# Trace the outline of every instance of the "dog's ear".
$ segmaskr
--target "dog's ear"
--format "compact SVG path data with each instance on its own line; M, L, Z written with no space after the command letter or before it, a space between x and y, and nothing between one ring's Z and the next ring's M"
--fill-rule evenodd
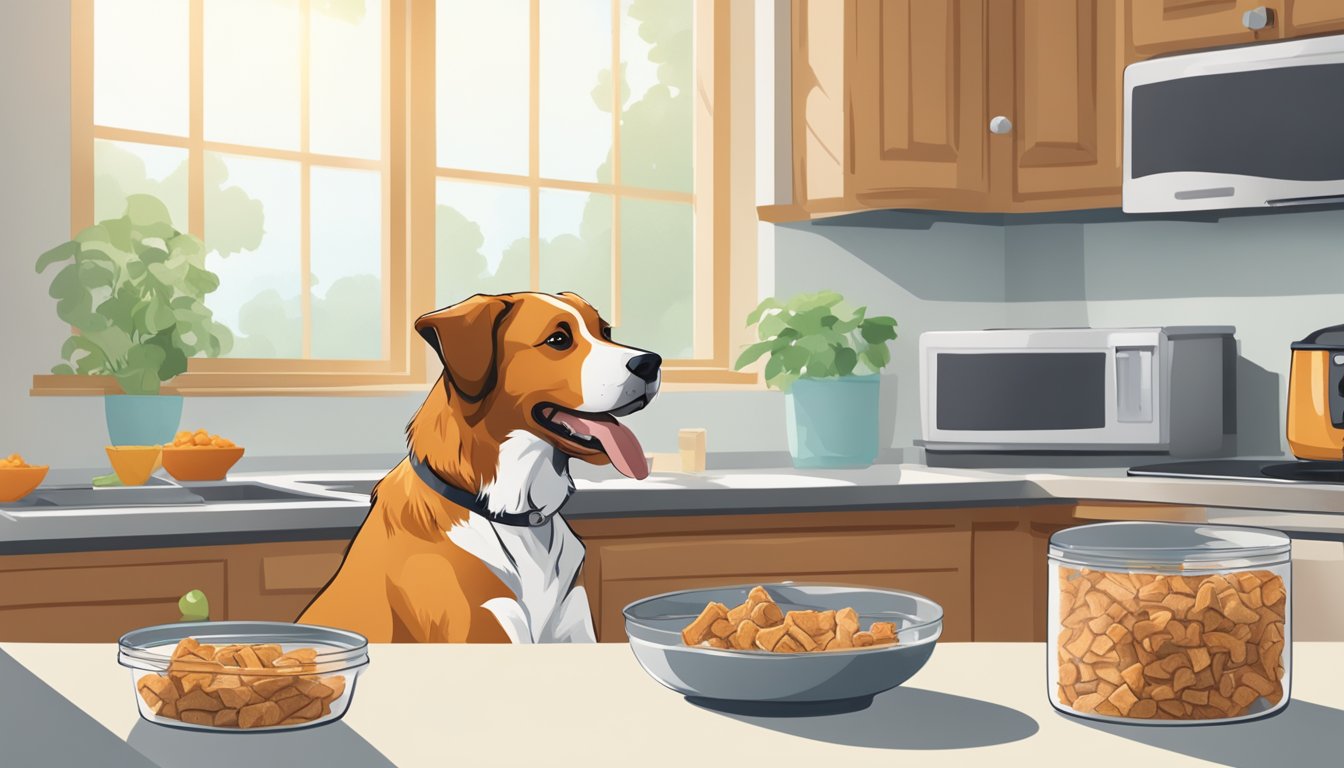
M481 402L493 389L497 381L498 331L514 304L499 296L477 294L457 304L424 315L416 320L414 327L437 353L444 367L445 380L466 403Z

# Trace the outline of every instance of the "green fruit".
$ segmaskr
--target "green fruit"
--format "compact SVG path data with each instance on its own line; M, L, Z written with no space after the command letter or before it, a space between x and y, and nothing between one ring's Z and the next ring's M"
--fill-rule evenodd
M209 619L209 606L208 601L204 593L196 588L181 596L178 605L182 615L181 620L186 621L204 621Z

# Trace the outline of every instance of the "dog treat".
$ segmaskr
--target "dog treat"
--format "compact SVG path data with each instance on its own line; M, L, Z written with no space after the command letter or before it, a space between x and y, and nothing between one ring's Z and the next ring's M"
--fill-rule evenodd
M763 587L757 586L750 591L745 602L731 609L722 603L710 602L696 619L681 631L683 642L687 645L724 649L753 650L780 653L792 653L841 650L898 643L897 626L892 622L873 622L868 631L860 631L858 616L853 608L823 611L809 610L782 611Z
M345 677L341 675L320 676L315 674L317 649L303 647L286 652L277 644L208 645L188 636L175 647L166 674L149 673L137 681L138 693L154 714L188 723L218 727L248 729L308 722L330 714L332 703L345 692Z
M216 434L212 435L203 429L199 429L194 432L186 431L177 432L172 443L166 443L164 447L171 448L206 448L210 447L223 448L229 448L236 447L233 442Z
M6 457L0 458L0 469L5 468L28 468L32 465L27 464L19 453L13 453Z
M1228 574L1182 575L1107 572L1089 569L1060 568L1058 582L1061 624L1057 637L1058 701L1076 711L1124 718L1193 720L1234 718L1247 714L1252 704L1262 697L1274 705L1283 697L1286 590L1282 577L1264 570Z

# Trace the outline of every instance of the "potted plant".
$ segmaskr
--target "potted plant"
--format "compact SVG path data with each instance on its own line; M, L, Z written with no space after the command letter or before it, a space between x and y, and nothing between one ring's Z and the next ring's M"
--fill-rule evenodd
M878 451L879 372L890 361L889 342L897 337L894 318L883 316L866 317L866 306L848 310L841 295L831 290L797 295L786 300L767 298L748 315L747 326L755 326L760 341L747 346L734 366L740 369L769 354L763 371L767 385L786 392L786 424L790 451L796 468L862 467L873 463Z
M188 358L201 354L218 357L232 346L232 333L216 320L202 300L220 284L217 276L205 267L205 249L200 239L172 228L167 207L152 195L129 195L125 215L87 227L72 240L43 253L35 263L39 274L55 265L62 265L53 278L48 294L55 299L57 316L75 329L60 349L63 362L52 368L54 374L107 375L114 376L124 394L105 396L105 412L112 445L152 445L170 441L180 423L182 396L160 394L160 384L185 371Z

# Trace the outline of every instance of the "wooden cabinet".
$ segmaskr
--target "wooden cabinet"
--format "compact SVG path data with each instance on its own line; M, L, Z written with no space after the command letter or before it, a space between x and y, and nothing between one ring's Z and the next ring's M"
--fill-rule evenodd
M1128 7L1129 31L1129 61L1136 60L1162 54L1220 46L1243 44L1278 39L1283 33L1283 0L1126 0ZM1269 12L1269 22L1261 29L1248 28L1243 15L1260 8ZM1322 0L1321 5L1339 5L1335 0Z
M1123 65L1119 49L1117 7L1115 2L1078 2L1074 0L1015 0L1013 63L1015 95L1011 112L1015 175L1009 209L1029 201L1065 201L1077 207L1117 203L1122 177L1122 135Z
M1044 640L1045 544L1051 532L1074 524L1071 504L1023 507L695 516L570 521L588 548L583 577L600 642L622 642L626 639L622 609L634 600L674 590L792 580L839 583L910 590L930 597L945 608L944 641L995 640Z
M88 552L0 556L0 640L27 642L111 642L130 629L179 620L178 599L189 590L200 589L210 602L211 618L292 621L338 568L349 541L333 540Z
M1344 3L1339 0L1285 0L1284 37L1294 37L1330 33L1344 31Z
M859 0L855 4L853 61L857 69L851 87L853 133L853 195L861 202L903 202L910 205L959 199L971 206L988 192L989 172L985 134L989 118L986 100L987 15L986 0Z
M794 193L793 209L762 210L763 218L785 219L872 208L927 208L941 210L1019 212L1119 205L1122 61L1117 0L843 0L797 0L793 6L792 98ZM1001 116L999 132L990 131L993 118Z

